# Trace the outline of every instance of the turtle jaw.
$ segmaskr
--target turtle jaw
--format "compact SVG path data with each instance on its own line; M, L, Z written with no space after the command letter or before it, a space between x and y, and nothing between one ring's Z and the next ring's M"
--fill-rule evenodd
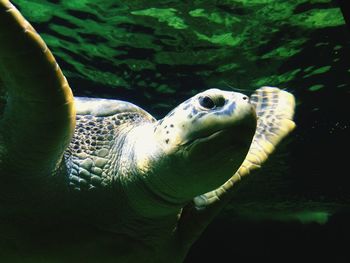
M227 181L239 168L247 154L253 138L256 126L256 119L252 117L252 118L247 119L244 124L228 127L215 132L205 137L197 138L189 144L185 146L183 152L184 160L186 160L185 169L188 169L186 177L190 177L196 187L196 192L188 195L193 195L202 194L218 187Z
M246 137L248 137L248 141L250 142L249 138L252 138L252 134L254 134L255 129L257 120L256 116L255 111L252 111L252 115L230 126L216 129L207 133L199 134L196 137L182 143L179 145L182 147L188 148L189 150L197 145L211 141L215 141L215 140L225 136L225 134L229 134L230 139L234 139L236 135L237 142L241 142L246 141Z
M144 159L139 156L137 160L146 160L148 161L135 162L139 164L138 169L143 171L138 183L141 189L148 192L147 196L141 200L146 204L141 205L140 198L138 198L137 208L148 216L163 215L177 211L196 196L212 190L226 182L239 167L243 161L247 153L255 131L256 125L255 113L238 123L215 131L203 137L198 137L192 141L182 145L178 145L170 151L160 145L157 146L158 151L154 151L153 154L147 154L148 157ZM154 144L158 141L155 135ZM145 135L145 129L143 129L143 135ZM152 196L152 202L149 200Z
M193 97L192 99L181 104L155 125L154 136L162 155L167 161L163 168L161 178L156 178L157 183L150 185L157 187L157 192L163 192L173 200L182 201L188 201L196 196L212 190L227 181L241 165L248 151L254 135L257 120L254 108L243 94L214 90L210 90ZM203 109L199 99L205 96L213 98L222 98L222 104L218 104L217 108L209 109Z
M191 139L182 143L180 147L184 148L186 153L191 160L204 161L217 152L230 152L243 148L248 150L255 132L257 121L256 113L254 107L249 103L248 107L246 107L241 119L236 119L233 121L228 119L227 124L214 126L213 129L195 134Z

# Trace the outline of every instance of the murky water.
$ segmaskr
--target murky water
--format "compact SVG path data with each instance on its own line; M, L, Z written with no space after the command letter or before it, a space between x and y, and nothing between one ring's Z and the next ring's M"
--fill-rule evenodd
M14 2L43 37L55 55L70 83L75 95L124 99L136 103L157 117L161 117L186 98L209 87L217 87L230 90L235 88L250 91L264 85L277 86L291 91L297 98L296 121L298 128L282 145L260 172L239 187L230 205L211 226L189 255L188 262L195 262L203 257L220 259L227 249L238 258L278 260L272 246L285 253L304 254L306 258L314 256L313 252L339 241L336 258L343 259L345 255L338 235L349 241L350 228L343 223L348 216L350 196L350 181L347 171L350 123L349 119L350 79L350 38L339 8L331 0L285 0L181 1L51 0L18 0ZM329 256L334 252L318 252L321 259L324 255ZM249 246L258 253L247 255ZM309 251L303 247L309 244Z

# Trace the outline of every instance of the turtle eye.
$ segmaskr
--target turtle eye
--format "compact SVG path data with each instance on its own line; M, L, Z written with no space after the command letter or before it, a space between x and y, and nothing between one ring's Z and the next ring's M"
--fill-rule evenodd
M221 107L225 105L225 98L221 96L219 96L218 98L217 96L215 103L216 107Z
M215 107L215 103L214 102L210 97L206 96L202 97L199 97L199 104L203 107L207 109L213 109Z

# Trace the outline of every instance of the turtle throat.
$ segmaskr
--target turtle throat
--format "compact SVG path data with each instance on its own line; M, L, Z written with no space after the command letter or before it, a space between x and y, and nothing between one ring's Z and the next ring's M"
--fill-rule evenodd
M128 145L132 145L129 156L133 160L128 160L135 166L131 169L132 173L122 173L122 180L121 184L130 206L135 212L144 217L151 218L173 215L177 215L182 207L189 201L183 200L173 196L172 194L174 190L167 181L168 175L164 167L167 167L167 154L161 146L154 134L154 123L148 123L136 127L127 134Z

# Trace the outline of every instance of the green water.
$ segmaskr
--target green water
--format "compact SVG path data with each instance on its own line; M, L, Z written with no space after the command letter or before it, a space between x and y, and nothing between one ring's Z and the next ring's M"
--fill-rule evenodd
M321 75L348 75L349 66L341 62L347 43L346 39L332 39L329 35L338 33L344 36L344 21L339 9L329 1L307 1L303 0L283 1L193 1L186 2L176 1L95 1L69 0L56 1L30 0L15 1L21 9L23 13L36 27L60 61L64 71L71 81L73 88L78 94L123 97L140 103L152 111L161 114L167 111L181 100L209 86L234 87L245 89L254 89L264 85L272 85L291 90L304 89L316 91L326 87L315 80ZM334 87L342 87L347 84L344 79L338 79ZM321 62L317 54L327 52ZM309 59L303 59L307 53Z
M15 0L14 2L39 32L55 55L70 83L75 95L124 99L136 103L157 117L161 117L186 98L209 87L244 89L248 92L264 85L277 86L292 92L297 98L296 121L298 128L282 145L260 172L239 187L231 203L200 241L198 250L220 238L216 234L224 235L223 228L236 224L256 230L257 226L267 230L264 234L272 233L274 227L260 222L275 222L281 231L293 232L316 231L322 238L323 228L304 229L302 225L317 224L326 225L329 220L333 224L338 214L348 210L350 198L350 180L347 176L348 154L339 151L350 146L349 142L350 56L350 38L341 13L335 2L328 0L281 0L165 1L51 0ZM245 232L236 232L234 227L226 231L248 239ZM200 253L195 249L188 262L194 262ZM223 246L216 245L216 253L222 253ZM301 222L296 227L289 222ZM281 222L287 222L285 228Z

